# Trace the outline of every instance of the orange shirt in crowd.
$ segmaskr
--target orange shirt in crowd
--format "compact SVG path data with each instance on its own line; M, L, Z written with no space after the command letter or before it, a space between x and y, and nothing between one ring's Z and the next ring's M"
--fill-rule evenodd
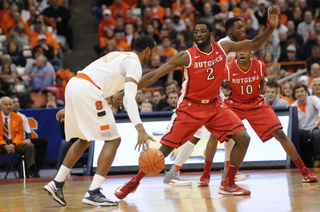
M47 35L46 44L47 44L53 47L54 50L59 50L61 48L59 44L53 37L53 36L52 32L47 31L46 37ZM30 41L30 49L32 49L39 44L38 40L38 36L41 34L35 31L33 31L31 32Z
M172 4L172 10L173 12L177 10L177 2L176 2ZM182 4L181 2L180 7L180 11L179 9L180 15L185 7L185 4ZM192 11L195 11L195 9L193 5L192 6Z
M131 47L128 45L127 44L127 43L121 40L118 44L115 39L114 37L113 40L115 42L115 46L118 51L131 51Z
M279 93L278 94L279 98L282 99L287 100L285 101L289 102L288 98L284 96Z
M130 19L127 19L127 18L123 21L126 23L135 23L136 22L136 18L132 16Z
M1 27L4 35L5 33L6 37L8 37L7 30L10 28L15 28L16 26L16 24L11 16L12 15L5 15L2 20ZM21 17L19 22L23 24L25 28L25 31L28 36L30 36L30 30L29 26L26 22L25 23Z
M299 109L303 112L305 113L306 104L308 102L305 102L305 104L302 105L298 104Z
M187 14L184 12L183 12L180 17L182 20L186 20L184 19L189 18L191 20L192 24L192 27L195 23L194 22L194 15L192 12L188 17Z
M309 81L308 86L310 87L313 79L311 75L309 78ZM319 79L320 77L320 76L318 77Z
M123 1L120 7L119 7L114 3L107 9L111 10L112 14L112 16L115 20L116 18L118 15L118 14L122 16L125 20L125 13L126 9L128 9L131 7L128 5L124 2Z
M106 44L109 39L110 38L104 37L100 37L99 40L99 44L100 48L105 48L106 46Z
M102 20L98 26L98 36L101 37L105 37L106 35L106 33L105 28L108 27L112 27L110 28L115 29L116 27L116 23L114 19L112 17L109 22L106 22L103 18Z
M126 3L131 9L134 5L137 6L138 4L138 0L123 0L123 3Z
M293 104L293 103L297 100L292 99L288 100L289 105Z
M152 7L151 10L152 18L156 18L160 20L162 20L164 16L165 10L166 9L161 6L158 6L158 8L156 12L155 13Z
M163 56L170 58L177 54L179 52L177 50L172 47L167 48L169 49L164 49L163 47Z
M223 2L227 2L229 5L230 8L230 0L219 0L219 4L218 2L219 6L221 6ZM237 3L240 4L241 2L241 0L237 0ZM249 1L248 1L248 2L252 3Z
M48 16L43 16L44 20L44 21L47 25L51 26L53 31L57 30L56 29L56 22L50 18L46 17ZM30 27L33 23L34 25L34 20L30 18L27 22L27 23Z

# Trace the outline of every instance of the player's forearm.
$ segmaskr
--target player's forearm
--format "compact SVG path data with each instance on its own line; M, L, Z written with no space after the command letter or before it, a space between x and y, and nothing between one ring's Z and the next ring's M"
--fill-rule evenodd
M275 28L270 26L270 27L266 28L268 29L264 31L264 32L257 36L252 40L252 44L254 49L253 50L255 51L260 49L267 41L271 35L272 35Z
M175 66L168 64L170 63L166 63L154 71L152 71L142 77L138 83L138 89L141 89L146 87L154 83L161 77L168 73L176 68Z

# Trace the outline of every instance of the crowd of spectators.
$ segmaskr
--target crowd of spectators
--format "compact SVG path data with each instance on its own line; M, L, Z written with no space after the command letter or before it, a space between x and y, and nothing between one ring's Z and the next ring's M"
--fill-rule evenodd
M63 0L0 0L0 54L1 60L0 75L12 75L13 77L0 78L1 90L1 96L8 95L6 96L14 95L23 96L32 93L43 93L47 87L56 87L63 90L61 85L58 84L57 79L55 75L57 71L63 70L63 52L70 52L73 47L73 34L72 29L69 23L71 16L70 12ZM36 76L14 77L14 76L20 74L39 74ZM22 108L26 108L26 104L21 104Z

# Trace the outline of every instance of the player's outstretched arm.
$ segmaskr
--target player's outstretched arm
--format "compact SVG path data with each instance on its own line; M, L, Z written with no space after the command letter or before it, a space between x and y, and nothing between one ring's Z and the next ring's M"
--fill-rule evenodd
M138 83L138 89L141 89L146 87L157 81L159 78L181 66L187 66L188 64L188 53L184 51L178 53L174 56L167 62L163 65L154 71L152 71L142 77Z
M269 13L268 22L270 25L270 27L262 33L251 40L247 40L239 42L227 41L222 42L221 45L227 55L230 52L240 52L255 51L259 49L260 49L260 47L264 45L272 34L275 28L278 24L278 7L276 6L269 9Z

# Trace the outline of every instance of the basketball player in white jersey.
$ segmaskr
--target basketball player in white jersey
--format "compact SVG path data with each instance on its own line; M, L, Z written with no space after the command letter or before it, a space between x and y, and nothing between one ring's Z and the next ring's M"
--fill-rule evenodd
M90 187L82 200L83 203L95 206L117 206L118 202L107 199L100 191L103 182L110 168L121 140L115 124L115 120L111 109L108 105L107 98L124 89L125 96L123 102L129 117L138 132L138 141L135 147L139 151L148 140L153 140L146 132L141 122L135 97L137 92L137 84L142 75L142 71L141 64L149 65L154 58L157 45L153 38L149 36L144 35L139 37L134 41L132 52L112 52L93 62L84 69L68 82L65 93L66 105L64 111L60 111L57 115L57 119L64 118L65 124L66 140L76 137L79 138L70 148L54 180L45 186L44 189L49 195L53 199L63 206L67 205L63 195L62 188L66 177L70 170L94 140L104 140L105 143L99 156L97 169Z
M200 187L209 185L211 167L212 163L212 159L215 153L216 147L211 145L217 143L212 141L215 137L211 137L209 132L204 126L198 130L194 136L190 140L180 147L179 152L171 169L167 172L163 181L165 184L169 184L175 186L187 186L192 184L192 182L186 180L179 175L179 170L189 157L193 151L195 146L201 138L209 139L207 145L205 154L205 158L211 160L205 160L205 164L203 173L198 183L199 188ZM243 40L245 37L245 33L243 24L240 18L230 18L225 22L225 26L227 33L227 37L223 38L218 41L219 44L225 41L232 41L237 42ZM230 154L232 149L234 145L234 141L230 138L229 142L224 142L225 150L225 167L222 174L222 178L224 179L230 164ZM226 66L235 61L236 53L231 51L227 56ZM247 175L238 172L235 177L235 181L239 181L249 179L251 175ZM222 92L220 92L220 96L224 99Z

